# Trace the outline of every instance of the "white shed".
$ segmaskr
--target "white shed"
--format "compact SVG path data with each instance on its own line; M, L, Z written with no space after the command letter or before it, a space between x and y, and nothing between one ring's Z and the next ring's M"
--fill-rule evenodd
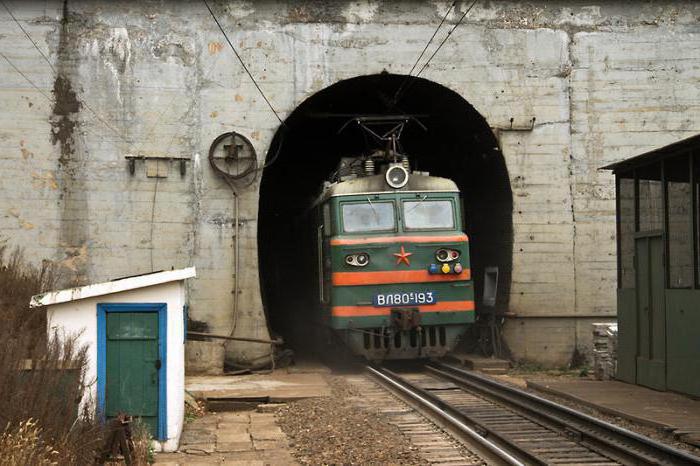
M88 382L95 381L83 397L82 404L96 400L97 412L108 418L122 412L142 418L150 428L160 450L173 451L177 449L184 419L184 349L186 325L186 302L184 280L197 276L194 267L118 279L113 281L36 295L31 300L30 307L47 306L48 332L58 332L59 338L78 334L78 342L88 347L89 364L86 376Z

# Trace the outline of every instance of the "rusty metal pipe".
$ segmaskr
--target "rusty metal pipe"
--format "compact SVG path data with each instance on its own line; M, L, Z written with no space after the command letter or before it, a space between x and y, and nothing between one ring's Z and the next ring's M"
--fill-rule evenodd
M187 334L189 336L205 337L219 339L260 343L278 345L283 345L284 341L280 339L276 340L258 339L255 338L237 337L207 333L203 332L196 332L188 331Z

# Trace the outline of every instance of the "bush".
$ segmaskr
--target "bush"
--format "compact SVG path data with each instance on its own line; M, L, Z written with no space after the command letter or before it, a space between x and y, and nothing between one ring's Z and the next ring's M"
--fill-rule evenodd
M5 241L0 240L0 338L4 345L10 342L13 351L21 351L21 357L28 358L41 352L45 348L46 342L46 319L44 310L40 309L30 310L28 306L30 298L35 294L53 289L58 279L57 267L49 261L44 261L39 269L24 263L21 249L16 248L11 252Z
M103 442L103 428L94 418L92 406L86 403L80 411L79 403L85 388L85 371L87 364L86 348L77 345L75 337L59 340L55 337L47 340L45 309L29 309L28 304L32 295L51 289L56 281L55 267L46 260L39 269L23 263L21 249L9 252L6 243L0 244L0 464L94 464L96 455Z

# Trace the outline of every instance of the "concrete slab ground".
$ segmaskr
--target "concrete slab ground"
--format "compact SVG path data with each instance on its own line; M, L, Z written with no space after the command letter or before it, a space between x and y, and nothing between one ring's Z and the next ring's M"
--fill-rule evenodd
M290 452L288 439L276 423L273 404L260 404L256 410L227 412L210 412L200 418L185 424L178 452L156 454L156 465L196 465L201 464L252 465L256 466L296 464ZM186 388L195 398L208 398L210 406L215 400L260 399L273 403L315 397L329 396L331 391L322 375L329 370L324 366L309 363L262 374L206 376L187 376ZM253 408L258 403L252 403Z
M643 387L618 381L572 380L546 381L527 380L527 386L538 390L556 395L597 409L603 412L653 427L663 429L673 433L683 440L696 444L700 441L700 401L676 393L656 391Z
M297 465L289 451L288 438L276 424L274 413L247 412L210 413L185 425L178 453L160 453L156 455L155 464L166 466L186 465L190 466L219 464L224 465L252 466L275 465Z
M265 399L271 402L281 402L330 395L330 390L321 373L299 373L282 370L267 374L257 374L230 376L190 376L186 378L185 389L197 398L216 399L226 398L228 399L247 398Z

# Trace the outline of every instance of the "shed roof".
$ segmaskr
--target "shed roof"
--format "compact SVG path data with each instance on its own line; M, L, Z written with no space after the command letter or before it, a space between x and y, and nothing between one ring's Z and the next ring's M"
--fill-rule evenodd
M38 307L62 303L126 291L196 277L196 269L192 267L168 271L157 272L114 280L106 282L39 294L32 297L30 303L30 307Z
M700 148L700 134L699 134L651 151L602 167L603 170L612 170L617 173L618 172L634 168L638 166L645 165L667 157L691 150L695 148Z

